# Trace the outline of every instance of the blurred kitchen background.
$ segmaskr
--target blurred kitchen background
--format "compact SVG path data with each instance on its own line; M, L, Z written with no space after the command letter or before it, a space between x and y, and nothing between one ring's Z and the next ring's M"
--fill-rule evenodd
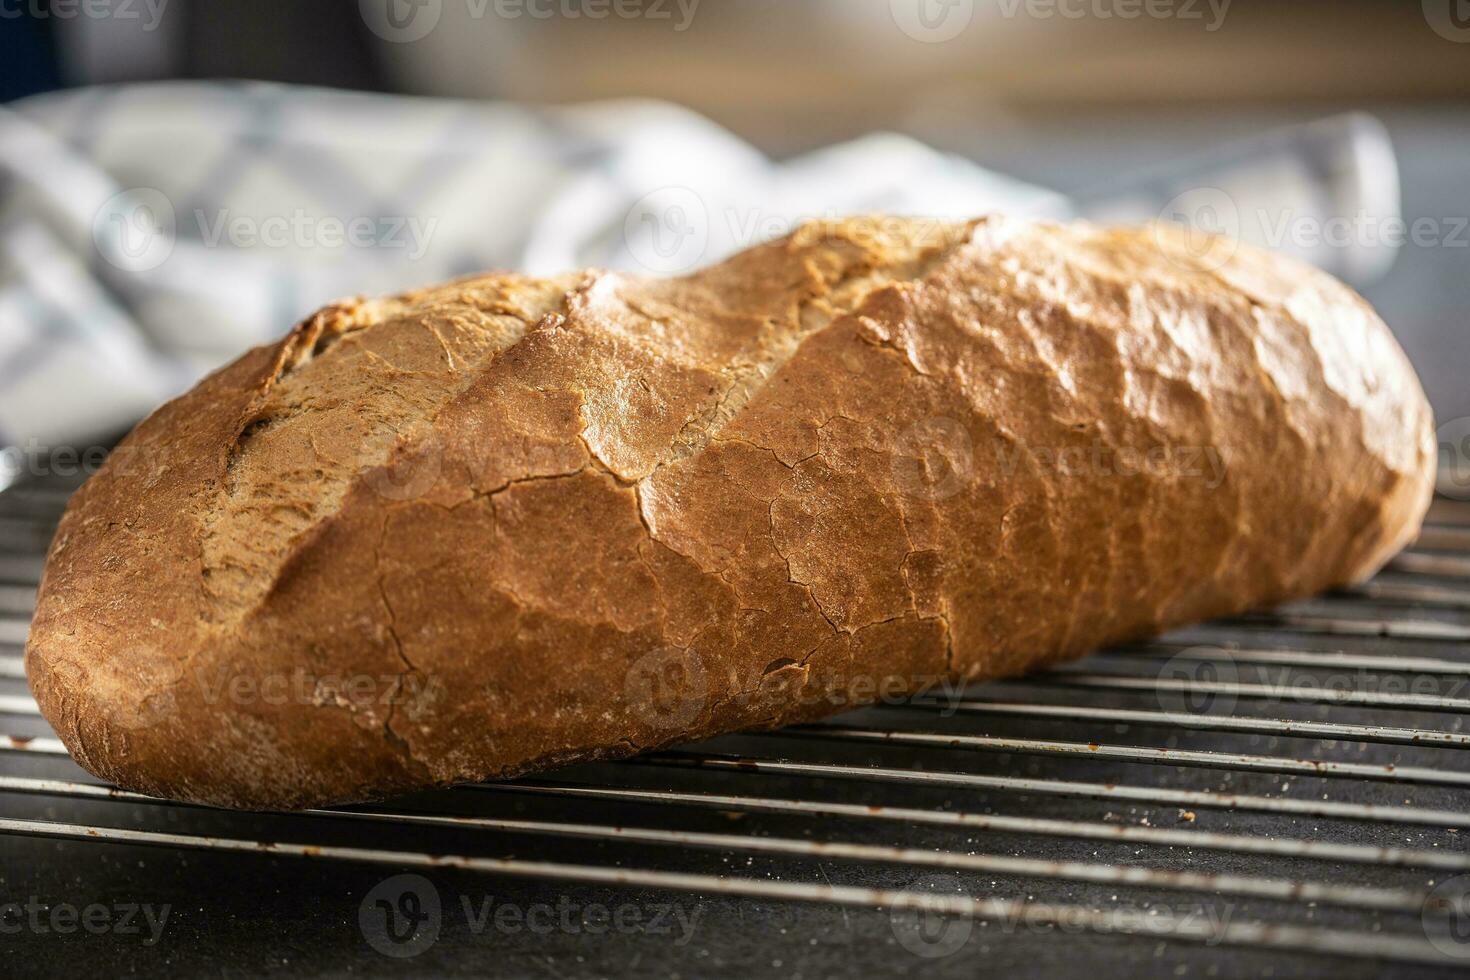
M1207 191L1224 187L1244 238L1272 237L1251 214L1307 216L1315 225L1275 235L1278 243L1342 275L1373 300L1409 351L1443 422L1470 416L1470 327L1470 2L1463 0L470 0L0 0L0 95L43 123L64 104L25 98L59 90L176 79L252 79L361 91L547 106L631 97L672 101L707 117L772 160L781 161L876 132L898 133L991 171L1063 195L1063 206L1020 194L1031 211L1142 220L1175 210L1220 220ZM661 152L676 159L683 147L672 135ZM544 161L528 158L508 164L535 171ZM17 325L0 321L0 340Z

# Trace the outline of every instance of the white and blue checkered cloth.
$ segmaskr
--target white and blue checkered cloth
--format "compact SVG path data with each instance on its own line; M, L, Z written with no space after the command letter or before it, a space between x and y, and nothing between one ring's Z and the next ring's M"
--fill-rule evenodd
M706 119L663 103L625 102L556 109L362 94L249 83L166 83L53 93L0 108L0 446L77 446L118 431L244 348L269 340L320 305L345 296L381 293L498 267L542 274L590 265L675 274L781 232L802 218L877 211L961 218L991 210L1053 211L1056 197L898 136L877 135L777 165Z

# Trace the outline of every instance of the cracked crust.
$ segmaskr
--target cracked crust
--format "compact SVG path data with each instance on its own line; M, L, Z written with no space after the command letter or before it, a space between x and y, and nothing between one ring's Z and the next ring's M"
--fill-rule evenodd
M27 653L29 681L42 710L78 762L99 776L143 792L226 806L290 808L351 801L633 752L741 728L786 724L942 681L1002 676L1173 626L1366 577L1416 531L1431 492L1433 425L1419 384L1385 327L1360 299L1325 274L1241 247L1218 265L1161 229L1112 230L988 219L961 225L880 219L815 224L684 279L648 281L595 271L548 281L495 274L381 301L340 303L304 322L278 344L252 351L144 421L70 503L50 552Z

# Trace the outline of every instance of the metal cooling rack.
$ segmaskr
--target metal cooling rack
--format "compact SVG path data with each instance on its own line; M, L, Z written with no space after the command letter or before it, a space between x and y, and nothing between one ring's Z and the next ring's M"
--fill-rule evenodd
M493 892L500 901L676 902L702 922L686 945L635 931L614 943L581 930L485 935L448 921L437 944L409 965L431 974L911 975L972 976L978 966L1053 974L1418 976L1470 966L1462 883L1470 882L1470 732L1470 503L1438 498L1418 542L1364 587L1098 654L1048 673L846 714L822 724L731 736L622 763L578 767L506 784L467 786L377 806L287 814L240 814L180 805L106 787L74 766L25 691L22 650L44 548L73 484L35 480L0 494L0 892L49 902L154 898L173 904L176 926L150 947L130 937L0 933L7 968L47 972L108 962L143 972L201 972L230 963L243 973L387 972L407 965L370 948L357 918L365 897L384 876L416 871L452 896Z

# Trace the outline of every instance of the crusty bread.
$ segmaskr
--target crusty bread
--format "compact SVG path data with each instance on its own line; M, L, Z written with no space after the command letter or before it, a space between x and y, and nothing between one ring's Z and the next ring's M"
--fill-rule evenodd
M1415 534L1430 495L1434 447L1432 416L1409 363L1365 302L1324 273L1220 240L1202 251L1167 229L1117 230L987 219L965 224L871 219L812 224L688 277L653 281L596 271L546 281L499 273L383 300L339 303L223 369L146 419L70 503L50 552L27 653L35 699L77 761L99 776L147 793L227 806L286 808L349 801L634 752L732 730L805 720L940 681L1003 676L1183 623L1315 592L1367 576Z

